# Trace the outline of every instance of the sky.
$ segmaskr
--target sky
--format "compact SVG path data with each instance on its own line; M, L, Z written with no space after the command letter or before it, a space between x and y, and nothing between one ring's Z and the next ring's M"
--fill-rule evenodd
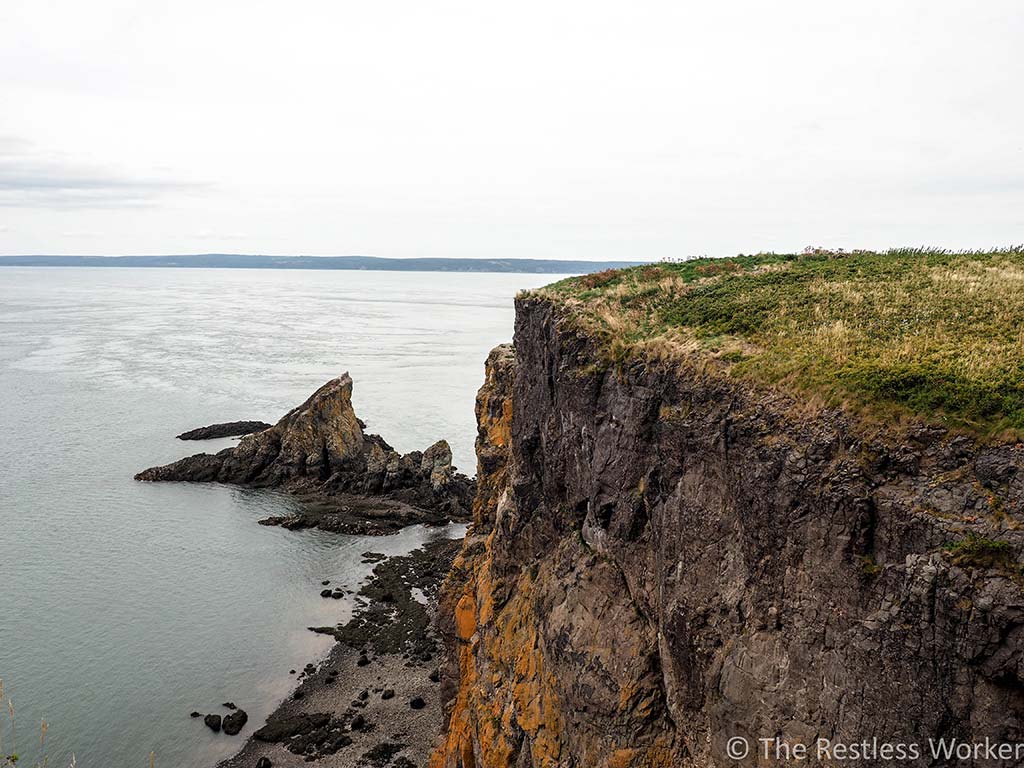
M971 248L1024 243L1024 9L1018 0L804 2L525 0L515 2L392 0L261 2L257 0L4 0L0 5L0 254L173 254L203 252L420 257L655 259L822 247L875 248L910 245Z

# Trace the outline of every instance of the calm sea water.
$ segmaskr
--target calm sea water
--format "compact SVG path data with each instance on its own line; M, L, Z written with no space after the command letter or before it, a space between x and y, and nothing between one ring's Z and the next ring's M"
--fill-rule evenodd
M188 428L234 419L276 420L325 381L347 370L355 381L356 412L399 450L423 449L441 436L450 440L457 465L473 474L474 400L487 350L511 337L515 291L552 282L555 276L234 270L26 269L0 269L0 675L16 709L18 752L34 764L41 718L50 723L47 744L50 766L67 766L73 752L83 768L143 768L154 751L158 767L205 767L232 753L294 684L288 671L325 652L330 643L304 628L345 619L349 603L319 598L320 582L356 586L373 567L360 563L362 551L407 552L433 536L462 534L415 527L385 538L348 537L313 531L292 532L255 524L263 516L284 513L294 502L285 495L209 485L135 483L134 472L200 450L216 450L232 442L181 443L173 436ZM227 699L238 703L256 720L238 738L213 734L188 716L191 710L214 711ZM4 750L11 747L11 727L4 716Z

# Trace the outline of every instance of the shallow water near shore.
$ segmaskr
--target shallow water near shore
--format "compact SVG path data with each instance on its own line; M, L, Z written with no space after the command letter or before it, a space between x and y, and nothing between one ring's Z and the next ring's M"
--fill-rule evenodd
M231 439L183 444L174 434L220 420L257 419L273 422L329 379L347 370L353 375L356 412L400 451L424 448L442 436L450 441L457 466L473 475L473 400L488 349L511 338L515 291L548 283L558 276L417 273L65 268L0 270L0 657L0 676L16 707L18 750L29 764L37 758L39 719L47 719L49 765L64 766L74 752L79 766L144 767L153 751L158 767L207 767L238 749L295 681L287 672L326 652L332 642L305 629L346 619L352 603L319 598L322 579L353 590L374 566L360 562L363 551L403 554L435 536L461 535L461 529L410 528L387 538L352 537L258 526L258 518L286 513L296 502L284 494L208 485L135 483L131 475L147 466L232 444ZM189 711L219 712L229 699L249 711L251 722L239 737L212 735ZM10 726L4 722L4 748L10 750Z

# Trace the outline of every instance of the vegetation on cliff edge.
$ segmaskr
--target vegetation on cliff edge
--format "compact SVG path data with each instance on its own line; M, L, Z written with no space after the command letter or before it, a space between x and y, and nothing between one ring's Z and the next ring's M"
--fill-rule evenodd
M905 415L991 437L1024 435L1024 247L982 252L923 250L838 253L812 249L801 254L763 254L722 259L700 259L601 272L568 279L534 292L574 309L572 316L601 342L609 363L638 357L714 362L714 369L752 381L781 386L887 417Z

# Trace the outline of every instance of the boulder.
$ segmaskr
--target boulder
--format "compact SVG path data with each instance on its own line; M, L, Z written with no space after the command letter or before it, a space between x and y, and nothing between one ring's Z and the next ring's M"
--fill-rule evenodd
M222 725L224 733L228 735L235 735L239 733L245 725L248 719L247 713L242 709L236 709L232 713L224 717Z

